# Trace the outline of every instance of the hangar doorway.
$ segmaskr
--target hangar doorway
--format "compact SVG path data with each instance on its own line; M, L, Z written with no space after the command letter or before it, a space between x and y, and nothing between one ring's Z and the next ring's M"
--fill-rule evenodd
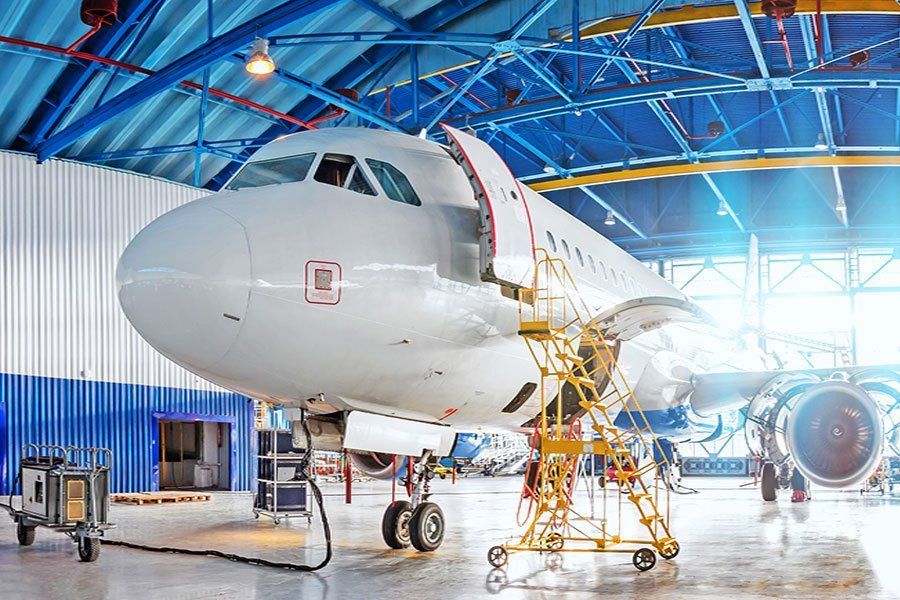
M231 490L230 470L231 448L230 424L226 422L199 420L162 419L158 419L158 461L159 489L164 490Z

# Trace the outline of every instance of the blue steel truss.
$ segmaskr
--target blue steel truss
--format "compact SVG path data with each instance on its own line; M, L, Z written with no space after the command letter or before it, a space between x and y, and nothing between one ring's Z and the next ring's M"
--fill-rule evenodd
M39 160L60 156L116 165L218 190L260 145L327 115L317 126L366 126L416 134L422 129L441 142L440 121L471 129L494 146L523 181L530 182L614 170L758 157L900 153L900 14L800 14L783 21L794 68L788 62L772 20L759 15L756 3L734 0L735 18L654 24L659 12L677 18L680 4L658 0L628 0L635 12L618 30L583 38L582 26L603 23L605 3L539 0L526 4L480 0L290 0L248 0L235 12L225 0L120 0L119 23L100 30L80 48L89 58L0 40L0 67L12 78L36 66L43 74L14 93L19 109L10 105L0 116L0 137L9 148L36 152ZM900 244L897 168L830 168L775 172L705 174L575 188L549 194L549 198L627 248L641 254L691 252L703 247L741 246L752 231L766 244ZM39 0L0 8L0 21L29 41L63 46L85 31L73 9L48 36L46 28L23 25L42 8ZM265 81L252 80L242 70L251 41L266 36L278 69ZM90 54L153 69L150 76L89 59ZM232 99L211 95L212 87L235 95ZM607 211L615 216L616 225L603 225ZM356 89L358 101L339 91Z

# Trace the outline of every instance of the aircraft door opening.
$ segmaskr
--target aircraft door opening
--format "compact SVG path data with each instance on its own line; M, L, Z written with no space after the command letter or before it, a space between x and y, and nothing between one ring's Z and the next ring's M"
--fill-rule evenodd
M522 189L501 157L486 143L474 136L449 126L442 124L454 157L464 170L473 188L479 206L480 226L480 265L481 279L513 288L531 288L533 284L535 261L535 251L532 224Z
M230 463L231 445L229 423L208 421L158 420L159 456L159 489L230 489Z

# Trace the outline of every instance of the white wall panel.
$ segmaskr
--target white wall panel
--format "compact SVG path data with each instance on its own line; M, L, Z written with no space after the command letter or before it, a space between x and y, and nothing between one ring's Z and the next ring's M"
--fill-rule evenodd
M151 220L169 210L206 194L203 190L122 171L55 159L38 166L32 156L0 151L0 341L0 372L4 373L205 389L214 387L172 363L153 350L131 327L119 308L116 296L115 269L119 255L133 236Z

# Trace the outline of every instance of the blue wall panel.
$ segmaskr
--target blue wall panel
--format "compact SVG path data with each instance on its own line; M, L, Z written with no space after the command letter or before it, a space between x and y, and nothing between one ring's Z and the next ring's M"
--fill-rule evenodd
M0 442L5 448L6 460L0 463L0 492L6 493L14 478L22 444L30 443L108 447L113 451L112 492L134 492L158 489L157 466L158 462L157 431L159 413L181 413L187 418L232 422L232 490L250 490L255 474L255 443L252 402L245 397L231 393L7 374L0 374L0 414L6 413L6 435L4 441L2 420L0 416Z

